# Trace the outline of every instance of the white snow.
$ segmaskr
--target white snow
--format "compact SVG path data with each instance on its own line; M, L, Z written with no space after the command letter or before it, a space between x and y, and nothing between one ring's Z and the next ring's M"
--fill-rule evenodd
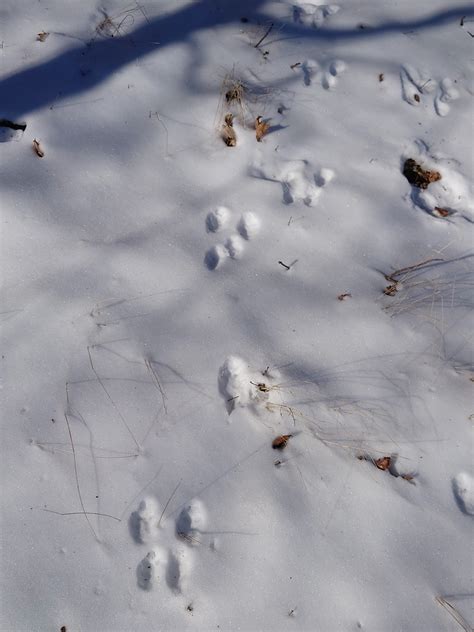
M474 626L472 534L474 509L472 313L473 301L472 74L473 8L459 0L340 0L337 5L285 0L171 0L107 1L3 0L0 10L0 176L2 296L2 536L0 629L9 632L172 630L452 632ZM423 189L411 185L402 173L408 158L442 176ZM233 113L237 146L226 147L220 135L226 113ZM258 115L270 126L260 143L256 141L254 122ZM290 435L283 451L271 447L279 435ZM34 138L45 153L41 159L33 150Z

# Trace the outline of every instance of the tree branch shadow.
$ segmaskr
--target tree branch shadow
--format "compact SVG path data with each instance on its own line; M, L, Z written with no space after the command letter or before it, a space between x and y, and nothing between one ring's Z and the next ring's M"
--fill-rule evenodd
M268 22L270 16L258 11L264 0L229 0L224 10L218 7L213 0L199 0L173 13L150 19L127 35L99 40L95 38L70 49L50 60L13 74L0 81L1 115L15 120L29 113L51 104L57 99L69 98L92 89L121 68L145 56L179 42L185 42L199 31L234 22L238 24L243 13L247 14L252 24L263 24ZM406 21L392 21L368 28L323 28L315 29L274 19L275 26L282 29L283 37L269 41L267 46L282 40L302 37L325 41L354 40L381 36L391 33L433 28L464 16L474 15L474 8L469 5L460 5L419 19ZM92 72L84 72L84 67L90 59L94 66Z

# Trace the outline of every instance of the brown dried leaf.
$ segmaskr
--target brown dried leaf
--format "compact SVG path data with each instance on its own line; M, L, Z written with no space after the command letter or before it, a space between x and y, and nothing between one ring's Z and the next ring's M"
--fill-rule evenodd
M341 294L337 297L339 301L343 301L347 299L352 297L351 293L345 293Z
M386 470L390 467L391 462L391 458L387 456L386 456L375 460L374 463L378 469L385 471Z
M415 101L419 103L420 101L420 97L419 95L415 93L413 98L414 98Z
M451 211L447 209L439 207L435 207L434 210L434 214L435 214L440 217L444 217L442 218L449 216L451 213Z
M44 42L47 38L49 35L49 33L44 31L43 31L39 33L38 32L36 39L37 41Z
M38 140L36 139L34 139L32 143L33 150L34 150L38 157L42 158L45 155L43 150Z
M442 177L440 173L436 171L425 170L422 166L412 159L407 159L404 164L403 170L403 174L412 185L422 189L426 189L430 183L440 180Z
M230 147L236 146L237 138L235 131L233 127L233 114L227 114L224 119L224 124L222 128L222 137L226 145Z
M255 122L256 138L258 142L262 142L261 141L263 137L268 131L270 126L267 122L263 120L261 116L258 116Z
M384 294L388 296L394 296L397 292L398 291L397 284L393 284L388 286L384 289Z
M378 78L379 80L379 82L383 82L384 80L384 74L382 73L380 73Z
M272 443L272 448L277 449L281 450L285 448L289 440L292 436L291 434L287 435L281 435L275 438Z

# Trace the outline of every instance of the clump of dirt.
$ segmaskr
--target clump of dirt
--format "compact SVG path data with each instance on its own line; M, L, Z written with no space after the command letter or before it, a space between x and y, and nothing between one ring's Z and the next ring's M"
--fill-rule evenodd
M440 173L436 171L425 170L421 165L414 160L409 158L405 162L403 168L403 174L412 185L422 189L426 189L430 183L440 180L442 177Z

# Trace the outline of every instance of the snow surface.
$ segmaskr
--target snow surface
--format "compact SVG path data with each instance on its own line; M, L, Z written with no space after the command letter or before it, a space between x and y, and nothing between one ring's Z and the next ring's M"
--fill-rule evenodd
M3 0L0 9L0 118L28 125L24 131L0 127L3 305L2 548L2 631L97 631L162 630L454 631L461 629L446 601L473 627L472 516L474 512L472 312L473 299L472 64L474 9L455 0L340 0L337 5L283 0L163 0L119 1ZM443 176L424 190L412 187L401 172L408 157ZM237 147L227 147L220 136L224 115L232 110ZM271 122L269 132L257 143L252 123L258 115ZM283 451L271 449L274 437L292 434ZM240 87L240 98L229 105L224 95L231 85ZM45 153L40 159L31 148L35 138ZM391 456L390 466L381 470L374 462Z

